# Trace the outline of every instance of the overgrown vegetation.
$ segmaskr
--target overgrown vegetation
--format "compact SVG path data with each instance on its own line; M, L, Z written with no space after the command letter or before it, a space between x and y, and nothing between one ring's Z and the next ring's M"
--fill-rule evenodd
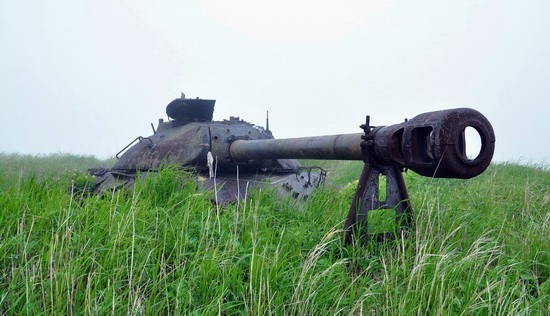
M197 190L196 182L189 174L170 167L139 183L129 192L116 191L109 195L85 197L80 191L67 189L73 183L83 180L81 170L99 165L89 165L86 157L64 156L77 164L62 163L46 171L33 163L53 165L46 156L28 163L28 156L1 155L0 165L22 166L19 172L2 172L0 195L0 315L37 314L131 314L262 315L267 314L310 315L404 315L421 314L510 315L523 314L546 315L550 309L550 171L544 167L507 164L493 165L482 175L469 181L425 178L410 172L406 175L417 223L408 237L384 244L371 244L360 247L344 247L341 242L341 230L353 192L352 184L359 175L361 163L326 163L331 183L301 204L281 199L268 190L253 192L246 202L219 208L210 203L210 193ZM51 159L64 159L62 154Z

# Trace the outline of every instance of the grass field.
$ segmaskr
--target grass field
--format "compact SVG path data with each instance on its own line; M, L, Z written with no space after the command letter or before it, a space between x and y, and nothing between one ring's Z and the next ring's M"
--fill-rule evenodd
M82 171L89 167L110 165L113 161L100 161L95 158L69 155L31 156L0 154L0 315L42 314L49 315L97 314L296 315L550 315L550 170L544 166L523 166L512 164L495 164L479 177L469 180L430 179L408 172L405 176L416 218L416 225L407 237L383 244L370 244L359 247L344 247L341 241L341 230L353 193L353 183L359 176L362 164L353 162L314 162L328 169L329 184L303 203L278 198L269 190L251 192L249 199L239 204L217 207L210 203L210 193L197 190L195 180L188 174L173 168L167 168L139 183L129 192L116 191L109 195L88 196L80 190L87 178Z

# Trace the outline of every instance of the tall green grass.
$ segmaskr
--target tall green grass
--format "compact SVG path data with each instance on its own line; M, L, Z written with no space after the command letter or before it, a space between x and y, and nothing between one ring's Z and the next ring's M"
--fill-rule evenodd
M44 155L29 155L13 153L6 153L0 152L0 191L13 185L19 181L31 177L37 177L41 179L52 177L57 177L65 175L70 176L78 175L80 171L95 167L110 167L114 163L114 159L110 159L102 160L90 155L74 155L61 153Z
M344 247L341 242L341 229L354 190L345 184L355 181L362 165L354 163L331 164L329 175L334 181L302 203L277 197L271 190L251 191L248 200L221 208L211 204L212 194L197 189L196 180L188 173L169 167L140 182L129 192L116 191L102 196L87 196L82 191L70 190L71 177L10 176L10 185L0 192L0 314L12 315L29 314L85 314L308 315L406 315L419 314L510 315L523 314L546 315L550 310L550 172L544 167L527 167L510 164L492 165L483 175L468 181L424 178L409 172L406 176L417 223L409 235L388 243Z

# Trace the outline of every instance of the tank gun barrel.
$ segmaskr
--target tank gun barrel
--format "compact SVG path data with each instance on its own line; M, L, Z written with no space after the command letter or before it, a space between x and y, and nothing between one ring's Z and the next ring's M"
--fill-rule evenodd
M489 165L493 156L495 137L491 124L482 114L475 110L467 108L461 108L424 113L402 123L388 126L373 127L369 125L368 118L366 124L362 125L364 133L334 135L283 139L255 140L236 139L231 142L229 148L229 158L236 162L254 159L288 159L362 160L367 163L385 166L393 166L410 169L424 176L452 178L472 178L483 172ZM478 155L473 158L467 157L465 133L467 126L475 129L479 134L481 141L481 148Z
M361 146L363 133L356 133L354 134L347 134L309 137L282 139L256 140L236 140L232 142L229 150L231 158L237 161L252 159L315 159L338 160L362 160Z

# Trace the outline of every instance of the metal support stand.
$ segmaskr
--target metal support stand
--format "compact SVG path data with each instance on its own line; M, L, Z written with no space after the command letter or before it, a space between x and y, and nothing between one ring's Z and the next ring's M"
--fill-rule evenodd
M344 226L344 242L346 245L354 243L356 238L359 238L361 243L371 240L383 241L394 236L395 232L384 232L373 234L368 234L368 214L370 210L385 209L394 209L396 217L396 228L402 230L412 224L413 216L412 208L410 204L401 169L393 166L389 167L365 164ZM379 198L380 175L386 176L386 201L380 201Z

